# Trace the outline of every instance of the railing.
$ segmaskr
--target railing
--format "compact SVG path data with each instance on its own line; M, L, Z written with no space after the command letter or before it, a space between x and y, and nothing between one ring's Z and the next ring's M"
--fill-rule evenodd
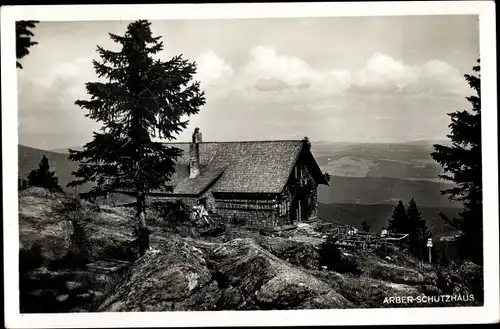
M381 246L395 246L407 240L409 234L398 234L394 233L383 236L379 234L375 233L363 232L358 231L354 233L351 226L344 226L342 227L337 227L332 229L329 233L337 237L337 241L336 244L343 247L350 247L366 249L377 248Z

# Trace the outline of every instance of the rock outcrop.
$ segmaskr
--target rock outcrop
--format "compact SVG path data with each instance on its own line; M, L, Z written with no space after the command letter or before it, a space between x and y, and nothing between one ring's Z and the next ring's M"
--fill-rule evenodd
M82 201L78 211L74 206L74 201L69 197L61 193L50 192L41 188L33 187L19 192L19 237L21 257L23 261L27 267L38 267L34 264L26 264L36 259L46 265L61 262L69 257L77 254L87 262L105 257L122 258L130 259L134 257L133 242L134 238L133 233L134 217L128 209L100 206Z
M133 217L126 209L103 207L82 201L78 210L73 199L62 193L54 193L41 188L32 187L19 192L19 272L21 312L33 313L67 312L80 310L88 311L106 291L117 279L105 279L105 283L101 284L97 275L86 271L86 264L101 258L109 257L127 260L136 260L132 231Z
M340 308L353 306L346 299L331 289L329 285L281 259L261 247L251 239L235 239L223 244L205 244L198 247L186 240L173 241L164 245L162 249L156 252L149 252L135 263L129 274L100 307L99 311L137 311L234 310Z

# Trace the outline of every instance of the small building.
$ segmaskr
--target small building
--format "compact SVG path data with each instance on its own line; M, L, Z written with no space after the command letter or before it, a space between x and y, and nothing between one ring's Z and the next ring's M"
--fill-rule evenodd
M176 171L163 189L148 192L149 201L156 203L180 201L190 207L201 201L210 213L215 214L228 221L234 218L248 226L271 227L313 220L317 217L317 185L328 183L313 156L307 143L301 140L252 141L230 142L202 142L200 132L196 129L191 143L170 143L166 145L182 149L182 155L176 160Z

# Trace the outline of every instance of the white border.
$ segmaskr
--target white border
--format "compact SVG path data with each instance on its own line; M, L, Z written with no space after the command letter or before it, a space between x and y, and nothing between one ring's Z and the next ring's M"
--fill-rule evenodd
M226 326L310 325L415 324L450 324L498 322L500 318L498 250L499 241L498 214L497 132L495 7L493 1L444 2L312 3L222 4L116 5L15 6L1 7L2 122L4 233L5 323L7 328L109 327ZM480 18L480 41L482 88L484 201L485 307L377 309L270 311L234 311L206 312L126 313L105 313L51 314L19 315L18 286L18 261L17 252L18 248L17 205L17 150L17 72L15 66L14 20L64 21L133 20L140 18L151 20L172 19L221 19L279 17L383 16L406 15L446 15L477 14Z

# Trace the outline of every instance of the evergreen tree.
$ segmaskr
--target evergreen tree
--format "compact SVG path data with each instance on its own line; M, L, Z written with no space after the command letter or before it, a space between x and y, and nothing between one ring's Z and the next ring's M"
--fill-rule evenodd
M23 190L27 188L28 186L28 181L25 179L18 177L18 188L19 190Z
M304 146L307 150L311 150L311 143L308 137L307 136L303 138L302 141Z
M425 221L422 217L416 203L413 198L409 203L406 213L407 213L407 222L409 238L409 251L415 256L421 259L425 257L425 251L427 239L430 237L427 228Z
M34 45L38 44L38 42L32 40L32 37L35 35L29 30L34 28L38 21L18 21L15 23L16 29L16 57L18 61L16 61L16 67L21 69L24 67L20 64L19 60L29 54L29 48Z
M79 100L75 103L89 112L86 116L103 124L100 133L94 133L93 140L85 145L83 151L70 150L69 159L80 163L78 169L74 174L78 179L68 185L75 186L88 182L98 183L90 191L81 195L84 198L91 198L118 190L127 190L136 197L137 232L141 256L149 247L149 231L145 219L146 208L145 197L148 191L165 185L175 171L175 161L181 154L181 150L153 140L154 138L174 140L177 134L187 127L188 123L186 116L197 114L201 106L205 104L204 94L199 87L199 82L192 81L197 65L184 59L181 54L165 62L152 57L164 48L159 36L153 37L148 20L138 20L128 25L125 36L110 34L111 39L121 46L121 50L116 52L97 47L102 62L93 61L96 73L104 82L90 82L86 84L87 91L91 96L91 100Z
M325 179L327 183L328 184L329 184L331 177L329 173L328 172L324 172L326 173L323 173Z
M43 155L38 168L30 172L28 176L28 185L33 186L40 187L48 189L52 191L57 191L62 192L62 188L59 184L58 178L56 177L54 172L50 171L50 166L47 157Z
M451 133L447 136L451 141L451 145L434 145L434 150L431 155L443 168L445 173L439 176L454 183L454 187L440 192L444 194L448 194L450 199L463 201L465 210L456 218L447 220L452 227L462 231L462 235L459 241L459 256L463 259L468 259L478 264L483 264L483 225L482 202L482 171L481 148L481 114L480 65L481 60L477 59L478 65L473 67L473 74L465 74L464 77L475 94L465 98L470 102L472 109L469 111L465 110L457 111L448 114L451 119L450 127Z
M402 201L399 201L393 212L391 219L389 220L388 229L390 231L396 233L409 233L408 230L408 220L407 213Z
M362 230L365 232L369 232L370 228L370 226L367 222L366 220L363 220L361 223Z

